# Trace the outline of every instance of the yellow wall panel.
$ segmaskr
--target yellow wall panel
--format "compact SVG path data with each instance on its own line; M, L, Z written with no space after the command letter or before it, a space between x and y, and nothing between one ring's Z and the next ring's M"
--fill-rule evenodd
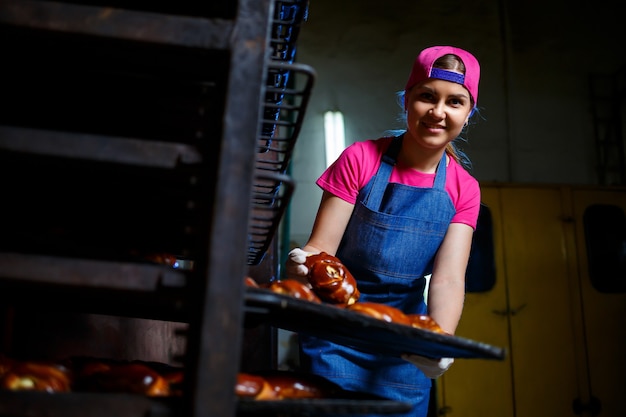
M559 189L510 188L501 190L504 241L503 246L508 287L511 327L510 332L514 379L514 388L517 417L545 417L573 415L571 402L577 397L578 386L575 376L576 359L571 321L570 284L568 266L566 262L561 195Z
M467 294L463 315L456 335L507 348L507 355L504 361L460 359L436 384L439 415L459 417L557 417L626 416L626 403L623 399L626 389L626 332L626 294L609 294L600 292L592 286L589 278L583 219L585 209L592 204L607 204L620 206L626 213L626 190L585 187L553 186L526 186L496 184L482 187L482 201L489 209L493 218L496 276L495 286L487 292ZM592 410L593 398L601 408L600 415ZM575 410L574 404L580 404L582 408Z
M513 415L513 393L510 354L503 361L470 359L458 359L449 371L440 378L437 387L441 410L446 416L461 417L473 417L506 416ZM456 331L456 335L502 347L508 347L508 316L500 313L507 309L506 288L506 281L503 276L502 252L496 252L496 268L498 272L494 288L489 291L480 293L467 293L463 315ZM494 225L494 245L499 248L502 238L500 232L499 189L484 189L482 193L482 202L490 207Z
M591 401L591 397L596 401L601 410L601 416L626 416L626 357L626 293L603 293L593 287L590 280L586 247L584 239L583 216L586 208L593 204L602 204L620 206L626 213L626 190L596 190L582 189L572 192L576 230L578 238L578 254L580 277L581 299L584 321L584 330L587 342L586 348L591 391L586 401ZM626 276L620 278L626 281ZM622 243L626 246L626 240Z

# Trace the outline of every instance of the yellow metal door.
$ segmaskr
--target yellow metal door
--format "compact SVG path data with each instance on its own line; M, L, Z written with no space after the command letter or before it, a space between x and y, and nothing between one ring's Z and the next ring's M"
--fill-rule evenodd
M437 382L436 386L439 414L454 417L504 417L513 416L512 379L509 354L504 361L471 359L459 359L453 365ZM500 312L507 309L506 292L506 283L504 275L504 267L501 250L497 249L495 255L496 271L496 280L493 288L485 292L467 294L462 318L456 333L459 336L501 347L508 347L508 316ZM499 249L502 245L502 236L501 217L499 205L499 190L494 188L482 189L482 200L492 215L495 247Z
M609 207L618 207L626 213L626 189L598 190L580 189L573 191L572 196L576 229L578 256L581 281L580 290L586 341L590 392L587 396L582 396L580 403L584 410L594 409L600 412L596 415L603 417L626 416L626 358L626 292L617 291L600 290L594 286L589 271L589 261L584 224L584 214L589 207L600 204ZM626 261L626 243L622 236L621 262ZM618 271L621 275L614 278L623 282L626 278L622 263L622 269ZM609 226L621 227L619 222L611 222Z
M572 286L577 286L577 276L570 277L569 257L567 252L566 225L561 191L557 188L520 188L501 189L501 198L503 225L503 247L508 288L509 303L511 350L516 417L558 417L575 416L571 403L578 395L576 341L571 312L580 307L571 300Z
M577 348L579 342L573 318L580 307L574 294L578 284L578 276L572 273L572 241L571 224L564 216L562 189L556 188L493 187L482 187L483 201L491 211L493 218L496 272L496 283L492 289L483 293L468 293L457 335L508 348L506 361L460 360L437 382L439 413L456 417L560 417L575 416L572 404L579 395L578 375L581 366Z

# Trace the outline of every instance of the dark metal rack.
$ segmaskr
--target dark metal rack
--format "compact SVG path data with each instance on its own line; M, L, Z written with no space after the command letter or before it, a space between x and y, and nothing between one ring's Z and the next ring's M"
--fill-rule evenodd
M301 25L308 17L308 0L277 0L270 29L270 62L267 68L266 90L263 105L257 147L255 192L252 201L252 215L249 230L249 244L248 263L252 266L260 265L271 244L290 199L294 188L293 182L285 176L304 117L315 78L314 70L306 65L294 63L296 50L296 45Z
M140 415L233 416L237 410L233 395L241 341L243 278L247 272L248 224L255 177L257 139L271 52L269 42L275 3L269 0L158 3L142 1L59 1L0 1L0 47L4 61L0 103L0 152L2 183L7 193L0 220L0 306L19 309L27 303L44 311L55 308L189 323L184 361L186 389L182 398L163 402L130 395L66 395L39 397L34 393L3 393L0 415L99 415ZM151 261L146 255L169 252L195 261L192 270L178 270Z
M304 117L315 74L309 66L294 63L296 38L309 9L307 0L264 0L155 2L144 0L0 0L0 50L4 61L0 87L0 182L5 196L0 214L0 317L4 308L34 307L45 313L57 309L188 324L185 353L180 359L186 374L182 398L153 399L136 395L81 393L52 395L30 392L0 392L0 416L23 417L58 416L158 416L308 415L403 412L406 404L365 398L256 404L235 402L233 388L240 359L245 314L257 319L291 328L291 323L281 321L265 305L255 314L243 281L250 268L262 264L292 195L294 184L286 173ZM193 261L193 268L176 268L155 261L151 255L164 253ZM11 345L4 338L10 331L0 327L0 349Z
M249 231L249 241L248 264L257 266L262 260L269 247L293 193L294 183L286 173L304 117L314 80L314 71L306 65L289 63L270 63L267 77L273 84L268 81L258 142L258 151L256 159L255 177ZM290 83L285 82L289 79Z

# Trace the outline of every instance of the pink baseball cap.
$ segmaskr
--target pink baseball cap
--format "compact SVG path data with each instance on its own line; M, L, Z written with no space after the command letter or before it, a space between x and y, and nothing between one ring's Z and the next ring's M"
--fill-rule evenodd
M470 53L462 49L450 46L434 46L425 49L419 54L414 63L408 80L405 87L405 93L413 86L429 78L436 78L458 83L464 86L470 92L476 107L478 96L478 90L480 74L480 66L478 60ZM467 70L464 75L459 73L438 68L433 68L433 65L436 60L446 54L453 54L458 56L463 62Z

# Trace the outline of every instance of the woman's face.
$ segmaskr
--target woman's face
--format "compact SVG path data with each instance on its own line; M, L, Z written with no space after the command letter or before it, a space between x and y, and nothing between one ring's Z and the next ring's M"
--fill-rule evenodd
M415 86L410 90L406 101L407 117L407 131L421 146L432 149L443 148L458 136L469 117L472 106L468 90L462 85L448 81L436 79L429 79Z

